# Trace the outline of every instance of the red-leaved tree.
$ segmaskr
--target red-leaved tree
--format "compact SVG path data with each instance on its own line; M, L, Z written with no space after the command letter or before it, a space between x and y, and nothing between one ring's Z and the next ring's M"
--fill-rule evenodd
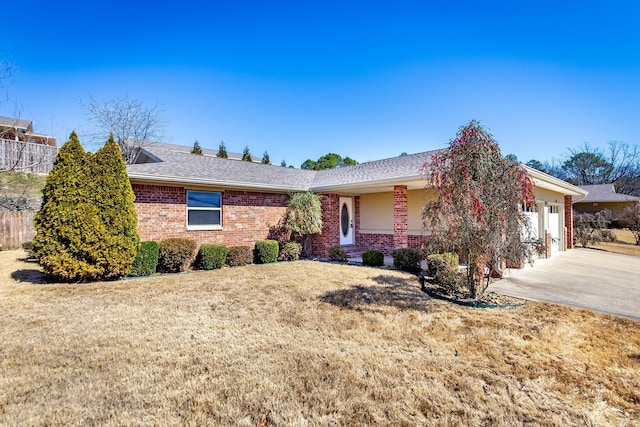
M423 173L427 179L427 189L436 188L438 200L427 203L424 207L423 216L424 227L430 235L426 250L433 252L456 252L467 265L466 280L470 295L474 298L479 298L486 288L482 286L485 268L498 268L502 262L520 264L531 257L529 245L525 242L529 225L521 206L534 204L532 182L526 171L520 164L509 161L502 156L497 142L478 122L472 121L459 130L447 149L436 154L423 166Z

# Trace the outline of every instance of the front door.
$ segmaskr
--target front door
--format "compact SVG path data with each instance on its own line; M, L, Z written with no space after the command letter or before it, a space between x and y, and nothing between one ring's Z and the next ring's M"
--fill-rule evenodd
M340 240L340 245L350 245L354 244L354 232L353 209L353 198L347 197L340 197L340 220L339 224Z

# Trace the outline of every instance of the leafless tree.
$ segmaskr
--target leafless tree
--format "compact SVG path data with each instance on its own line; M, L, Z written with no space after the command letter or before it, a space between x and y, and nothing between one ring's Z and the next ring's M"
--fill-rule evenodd
M163 116L161 106L156 102L153 106L147 107L140 100L132 99L126 96L104 101L100 101L90 96L89 102L83 105L88 115L89 120L95 124L95 131L91 138L95 140L106 141L111 132L120 147L126 164L132 163L139 149L153 141L164 140L166 121Z
M591 147L587 142L576 149L569 149L570 158L564 164L563 168L566 170L577 168L580 173L587 171L592 173L594 182L577 182L578 185L596 184L603 183L615 183L618 191L622 192L623 182L626 179L636 177L640 171L640 148L636 145L630 145L621 141L610 141L607 150L603 150Z
M10 85L12 77L15 71L15 65L8 60L4 58L0 58L0 105L8 100L8 93L7 89Z

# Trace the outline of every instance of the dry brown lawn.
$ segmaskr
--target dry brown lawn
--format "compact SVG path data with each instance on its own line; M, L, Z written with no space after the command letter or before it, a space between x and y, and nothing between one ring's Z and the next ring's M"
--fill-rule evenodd
M471 309L432 299L421 292L415 276L395 271L303 261L104 283L76 285L38 284L39 276L33 265L14 260L23 252L0 252L0 425L256 425L267 409L271 426L381 425L556 425L638 425L640 421L640 322L557 305L534 303L511 309Z
M613 231L616 236L616 242L608 243L600 243L593 246L597 249L605 250L605 251L640 257L640 246L636 244L636 240L631 231L622 229L614 229Z

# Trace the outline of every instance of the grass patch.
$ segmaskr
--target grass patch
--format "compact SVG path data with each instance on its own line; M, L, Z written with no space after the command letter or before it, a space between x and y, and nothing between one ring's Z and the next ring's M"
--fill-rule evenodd
M42 175L30 173L9 171L0 172L0 194L11 195L16 195L28 197L42 197L42 191L46 182L46 175Z
M426 297L414 275L393 271L305 261L248 266L127 281L74 285L37 285L32 273L30 283L12 280L12 271L33 271L34 266L17 260L24 252L0 252L0 425L132 424L141 425L255 425L269 409L271 425L629 425L640 417L640 322L557 305L533 303L513 309L483 310L461 307Z
M616 236L616 242L602 242L594 245L595 248L615 253L640 257L640 245L636 245L636 241L635 238L630 230L618 229L612 229Z

